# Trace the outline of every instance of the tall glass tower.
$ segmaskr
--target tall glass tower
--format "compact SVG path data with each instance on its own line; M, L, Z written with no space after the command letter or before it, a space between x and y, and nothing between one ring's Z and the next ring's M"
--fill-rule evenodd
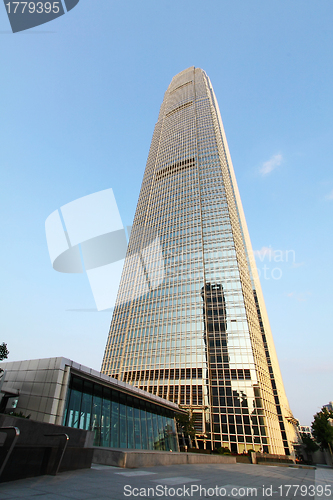
M283 385L239 193L217 102L210 80L203 70L191 67L174 76L166 92L155 128L144 176L102 366L103 372L184 406L193 414L199 447L210 449L226 446L233 451L241 452L252 449L281 454L292 454L292 444L296 437L294 426L295 420L290 412Z

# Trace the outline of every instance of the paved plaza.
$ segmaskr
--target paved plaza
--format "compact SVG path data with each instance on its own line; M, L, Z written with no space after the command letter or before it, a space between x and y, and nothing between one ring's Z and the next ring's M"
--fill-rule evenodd
M322 499L333 498L333 469L323 468L316 469L283 467L279 466L235 464L236 465L220 464L162 466L137 469L125 469L108 466L93 464L92 468L78 471L61 473L57 476L44 476L0 484L0 500L64 500L68 499L87 500L120 500L139 498L167 499L174 498L209 498L213 499L230 498L238 499L245 498Z

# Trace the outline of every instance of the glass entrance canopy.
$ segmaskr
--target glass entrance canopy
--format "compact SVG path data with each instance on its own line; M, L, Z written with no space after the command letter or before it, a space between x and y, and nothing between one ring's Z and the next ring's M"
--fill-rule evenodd
M116 389L110 388L76 375L71 375L63 421L63 425L71 427L94 431L94 445L106 447L153 450L179 451L174 412L158 405L135 396L124 393Z

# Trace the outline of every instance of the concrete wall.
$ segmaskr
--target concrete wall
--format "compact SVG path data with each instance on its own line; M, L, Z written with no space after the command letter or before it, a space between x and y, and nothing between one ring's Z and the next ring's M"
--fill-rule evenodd
M61 434L66 433L69 437L68 447L85 448L91 448L93 443L94 435L93 431L88 431L72 428L33 421L26 419L4 414L0 414L0 431L1 435L1 427L19 427L20 433L16 446L51 446L55 443L57 444L54 437L46 437L47 434Z
M295 459L293 456L283 455L273 454L269 454L265 453L263 454L256 452L251 452L251 460L253 464L256 464L269 462L290 463L295 463Z
M93 460L94 463L114 466L126 468L131 468L146 467L162 465L189 464L217 464L221 463L226 464L236 464L236 456L211 455L190 453L167 452L159 451L133 450L110 449L106 448L94 447Z
M312 454L312 460L313 464L323 465L327 465L331 467L333 466L332 459L332 458L328 450L321 451L320 449L313 453Z
M65 471L86 468L90 468L93 454L92 444L93 436L92 432L44 423L16 417L0 414L0 465L5 460L11 439L6 439L7 433L2 428L7 427L17 427L20 433L3 471L0 480L2 482L37 476L45 474L54 474L61 460L60 471ZM65 453L63 452L66 441L64 434L68 434L69 439Z

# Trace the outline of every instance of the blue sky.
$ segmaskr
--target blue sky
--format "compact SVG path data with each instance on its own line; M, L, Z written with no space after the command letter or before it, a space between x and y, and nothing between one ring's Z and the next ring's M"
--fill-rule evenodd
M7 342L11 360L56 356L65 356L96 369L100 368L111 317L110 312L73 312L66 309L94 308L94 301L86 275L62 274L52 270L47 249L44 226L46 218L61 206L83 196L112 187L125 225L132 222L154 126L165 90L174 74L192 65L203 68L210 77L218 100L254 249L258 251L258 266L262 274L262 285L285 386L291 409L302 424L310 424L313 414L332 399L332 317L333 113L332 93L333 7L331 0L312 1L156 0L81 0L71 12L49 23L26 32L11 34L4 6L0 11L1 90L0 147L2 240L1 249L1 341Z

